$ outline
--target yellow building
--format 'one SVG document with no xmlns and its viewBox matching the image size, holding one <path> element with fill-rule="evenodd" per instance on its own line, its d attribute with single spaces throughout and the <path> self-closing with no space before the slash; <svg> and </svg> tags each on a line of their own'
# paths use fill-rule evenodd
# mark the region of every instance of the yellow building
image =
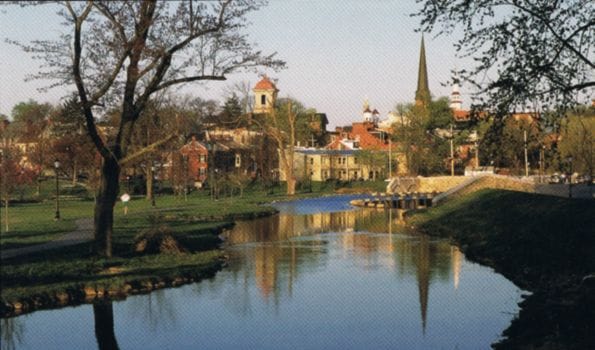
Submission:
<svg viewBox="0 0 595 350">
<path fill-rule="evenodd" d="M 294 174 L 297 180 L 325 181 L 330 179 L 346 181 L 351 180 L 372 180 L 383 179 L 388 176 L 388 153 L 383 151 L 376 151 L 373 162 L 368 159 L 363 159 L 364 153 L 369 153 L 373 151 L 316 149 L 305 148 L 303 149 L 296 149 L 294 155 Z M 286 181 L 285 174 L 280 170 L 280 181 Z"/>
</svg>

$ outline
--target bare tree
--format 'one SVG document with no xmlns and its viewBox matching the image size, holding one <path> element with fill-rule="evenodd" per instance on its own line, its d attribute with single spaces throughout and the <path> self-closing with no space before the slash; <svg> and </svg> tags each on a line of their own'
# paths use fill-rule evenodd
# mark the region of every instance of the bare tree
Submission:
<svg viewBox="0 0 595 350">
<path fill-rule="evenodd" d="M 296 179 L 294 172 L 294 155 L 296 139 L 296 122 L 298 113 L 295 109 L 300 106 L 293 105 L 292 99 L 286 99 L 286 107 L 279 101 L 280 108 L 273 108 L 270 112 L 253 119 L 253 122 L 268 136 L 273 139 L 277 146 L 280 170 L 284 173 L 287 184 L 287 195 L 295 195 Z M 268 104 L 272 104 L 271 100 Z"/>
<path fill-rule="evenodd" d="M 96 199 L 94 219 L 96 250 L 100 255 L 110 257 L 112 253 L 113 211 L 119 189 L 119 179 L 121 167 L 163 143 L 166 139 L 132 153 L 127 150 L 137 120 L 149 103 L 154 94 L 180 84 L 213 80 L 225 80 L 227 75 L 238 70 L 263 66 L 281 68 L 285 63 L 255 50 L 241 30 L 246 26 L 246 15 L 265 4 L 261 0 L 223 0 L 207 2 L 189 0 L 176 2 L 149 0 L 137 1 L 88 1 L 84 2 L 68 1 L 54 2 L 62 8 L 59 13 L 68 31 L 54 41 L 40 40 L 28 44 L 16 43 L 45 62 L 45 69 L 33 77 L 53 79 L 55 86 L 75 83 L 85 119 L 88 133 L 103 159 L 101 185 Z M 120 116 L 114 141 L 107 144 L 97 130 L 95 114 L 104 106 L 118 104 Z"/>
<path fill-rule="evenodd" d="M 517 107 L 523 108 L 536 98 L 545 107 L 553 108 L 578 104 L 591 97 L 590 93 L 595 85 L 595 4 L 592 0 L 441 0 L 415 0 L 423 6 L 415 15 L 421 18 L 421 30 L 429 32 L 435 31 L 439 34 L 451 34 L 458 29 L 462 29 L 462 35 L 455 45 L 461 56 L 474 58 L 475 66 L 471 70 L 458 72 L 462 79 L 472 83 L 478 88 L 479 94 L 489 106 L 498 108 L 502 115 Z"/>
</svg>

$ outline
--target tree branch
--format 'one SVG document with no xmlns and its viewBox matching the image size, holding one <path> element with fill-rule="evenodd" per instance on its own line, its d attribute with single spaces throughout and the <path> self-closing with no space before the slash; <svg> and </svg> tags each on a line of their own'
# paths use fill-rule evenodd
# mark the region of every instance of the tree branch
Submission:
<svg viewBox="0 0 595 350">
<path fill-rule="evenodd" d="M 110 157 L 111 153 L 106 146 L 104 142 L 99 135 L 96 126 L 92 110 L 92 105 L 88 100 L 86 89 L 83 81 L 80 69 L 82 47 L 81 42 L 81 36 L 82 24 L 89 12 L 93 1 L 89 1 L 86 8 L 83 12 L 84 16 L 78 17 L 71 6 L 70 2 L 66 2 L 66 6 L 71 15 L 74 22 L 75 22 L 74 35 L 74 39 L 73 76 L 81 103 L 87 127 L 88 132 L 96 148 L 103 158 L 106 159 Z"/>
<path fill-rule="evenodd" d="M 170 134 L 170 135 L 143 148 L 119 160 L 119 166 L 123 166 L 148 153 L 154 152 L 160 146 L 165 144 L 175 138 L 178 134 Z"/>
</svg>

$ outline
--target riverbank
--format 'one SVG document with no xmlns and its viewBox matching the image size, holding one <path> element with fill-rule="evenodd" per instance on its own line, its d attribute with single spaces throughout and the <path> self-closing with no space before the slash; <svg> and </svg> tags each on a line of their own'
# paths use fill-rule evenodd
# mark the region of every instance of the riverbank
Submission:
<svg viewBox="0 0 595 350">
<path fill-rule="evenodd" d="M 140 199 L 128 202 L 128 213 L 124 216 L 122 203 L 116 205 L 113 241 L 114 257 L 110 259 L 98 258 L 91 253 L 91 242 L 26 255 L 2 261 L 0 276 L 2 283 L 0 309 L 0 317 L 6 317 L 42 309 L 73 305 L 100 299 L 118 299 L 130 294 L 145 293 L 155 289 L 175 286 L 213 276 L 224 264 L 218 235 L 232 226 L 236 220 L 243 220 L 272 215 L 277 212 L 273 207 L 261 204 L 267 200 L 285 198 L 282 194 L 273 195 L 257 192 L 241 197 L 228 197 L 215 200 L 204 194 L 189 196 L 187 201 L 180 197 L 166 196 L 157 198 L 157 207 L 152 207 L 150 202 Z M 3 247 L 30 247 L 31 236 L 38 237 L 34 242 L 46 243 L 60 234 L 54 231 L 51 235 L 44 234 L 49 223 L 41 219 L 38 225 L 33 224 L 38 216 L 51 214 L 51 203 L 33 203 L 12 207 L 13 231 L 3 235 Z M 92 202 L 78 201 L 66 204 L 62 222 L 56 224 L 55 229 L 69 230 L 72 221 L 92 212 Z M 144 236 L 150 238 L 142 243 Z"/>
<path fill-rule="evenodd" d="M 426 234 L 451 238 L 471 260 L 491 267 L 521 288 L 531 292 L 530 296 L 520 303 L 521 310 L 518 316 L 503 334 L 504 338 L 493 346 L 497 349 L 525 348 L 554 349 L 578 349 L 595 348 L 595 277 L 587 277 L 595 275 L 595 214 L 595 201 L 559 198 L 511 191 L 484 190 L 453 199 L 440 206 L 415 213 L 408 220 L 408 224 Z"/>
<path fill-rule="evenodd" d="M 286 196 L 279 188 L 275 191 L 247 190 L 243 196 L 224 197 L 214 200 L 206 193 L 198 193 L 187 196 L 187 200 L 178 196 L 161 196 L 156 199 L 157 204 L 154 208 L 149 200 L 139 199 L 129 202 L 126 216 L 122 202 L 116 205 L 113 242 L 114 259 L 103 259 L 92 255 L 90 242 L 3 260 L 0 275 L 2 283 L 0 299 L 0 318 L 43 309 L 78 304 L 104 298 L 117 299 L 125 296 L 192 282 L 213 276 L 225 263 L 220 246 L 219 234 L 233 225 L 235 221 L 273 215 L 277 211 L 267 203 L 333 194 L 334 186 L 324 188 L 315 187 L 313 191 L 305 191 L 294 196 Z M 64 202 L 62 220 L 56 221 L 40 218 L 44 216 L 52 217 L 52 202 L 21 204 L 11 208 L 12 232 L 1 235 L 2 249 L 30 247 L 34 244 L 47 243 L 66 233 L 75 221 L 92 213 L 92 201 L 78 201 Z M 164 232 L 173 239 L 166 238 L 173 251 L 139 252 L 139 235 L 162 236 Z"/>
</svg>

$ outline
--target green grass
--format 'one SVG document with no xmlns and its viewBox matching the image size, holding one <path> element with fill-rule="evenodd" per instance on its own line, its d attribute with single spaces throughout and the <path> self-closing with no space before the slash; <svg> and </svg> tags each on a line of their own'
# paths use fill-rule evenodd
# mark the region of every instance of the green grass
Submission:
<svg viewBox="0 0 595 350">
<path fill-rule="evenodd" d="M 5 207 L 1 209 L 2 221 L 0 239 L 0 249 L 7 249 L 18 248 L 30 245 L 44 243 L 54 239 L 65 233 L 74 230 L 76 219 L 87 217 L 92 217 L 93 209 L 93 202 L 89 201 L 69 200 L 60 202 L 60 208 L 61 220 L 55 221 L 55 203 L 51 201 L 37 203 L 13 204 L 8 208 L 9 218 L 9 231 L 6 233 L 5 212 Z"/>
<path fill-rule="evenodd" d="M 447 202 L 443 205 L 415 214 L 408 221 L 414 226 L 429 234 L 449 237 L 460 244 L 467 255 L 496 267 L 510 277 L 522 273 L 525 280 L 537 281 L 545 274 L 550 276 L 572 274 L 580 275 L 595 271 L 595 235 L 593 229 L 595 225 L 595 201 L 562 198 L 517 192 L 496 190 L 483 190 Z"/>
</svg>

